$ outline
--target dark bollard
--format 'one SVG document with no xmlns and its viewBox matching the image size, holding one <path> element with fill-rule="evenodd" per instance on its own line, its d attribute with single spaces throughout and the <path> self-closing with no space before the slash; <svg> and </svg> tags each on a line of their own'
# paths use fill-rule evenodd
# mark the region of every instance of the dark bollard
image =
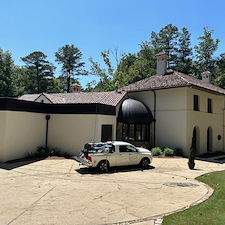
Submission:
<svg viewBox="0 0 225 225">
<path fill-rule="evenodd" d="M 195 139 L 193 138 L 192 137 L 192 142 L 190 150 L 190 154 L 188 163 L 189 169 L 194 169 L 195 165 L 195 160 L 196 148 L 195 144 L 196 145 Z"/>
</svg>

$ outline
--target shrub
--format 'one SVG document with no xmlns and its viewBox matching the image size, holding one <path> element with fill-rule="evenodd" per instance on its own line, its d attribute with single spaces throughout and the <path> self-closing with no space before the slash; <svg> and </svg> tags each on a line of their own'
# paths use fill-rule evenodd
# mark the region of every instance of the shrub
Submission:
<svg viewBox="0 0 225 225">
<path fill-rule="evenodd" d="M 69 156 L 71 155 L 66 152 L 62 152 L 58 149 L 49 148 L 45 149 L 47 148 L 40 146 L 38 146 L 37 151 L 37 155 L 46 157 L 51 156 L 67 157 L 71 157 Z"/>
<path fill-rule="evenodd" d="M 174 154 L 174 150 L 169 148 L 164 148 L 164 152 L 163 150 L 165 156 L 173 156 Z"/>
<path fill-rule="evenodd" d="M 183 156 L 183 152 L 181 148 L 175 148 L 174 151 L 174 155 L 177 156 Z"/>
<path fill-rule="evenodd" d="M 162 151 L 160 147 L 155 147 L 151 149 L 152 155 L 154 156 L 158 156 L 162 154 Z"/>
</svg>

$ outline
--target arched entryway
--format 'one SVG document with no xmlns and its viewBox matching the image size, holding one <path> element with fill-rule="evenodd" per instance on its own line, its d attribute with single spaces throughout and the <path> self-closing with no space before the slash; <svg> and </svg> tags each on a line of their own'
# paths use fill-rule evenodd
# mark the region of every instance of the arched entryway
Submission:
<svg viewBox="0 0 225 225">
<path fill-rule="evenodd" d="M 137 100 L 133 99 L 127 99 L 125 100 L 124 100 L 119 110 L 118 116 L 117 119 L 117 140 L 122 140 L 130 142 L 136 145 L 148 147 L 152 147 L 151 139 L 150 134 L 150 125 L 153 120 L 153 117 L 151 112 L 149 108 L 141 102 Z"/>
<path fill-rule="evenodd" d="M 213 143 L 213 138 L 212 140 L 213 134 L 212 127 L 210 127 L 212 126 L 208 127 L 207 132 L 207 152 L 212 152 L 212 148 L 213 144 L 212 141 Z"/>
<path fill-rule="evenodd" d="M 200 134 L 198 126 L 195 126 L 193 130 L 192 138 L 192 142 L 193 146 L 196 150 L 196 154 L 199 154 L 200 152 L 199 148 L 200 138 Z"/>
</svg>

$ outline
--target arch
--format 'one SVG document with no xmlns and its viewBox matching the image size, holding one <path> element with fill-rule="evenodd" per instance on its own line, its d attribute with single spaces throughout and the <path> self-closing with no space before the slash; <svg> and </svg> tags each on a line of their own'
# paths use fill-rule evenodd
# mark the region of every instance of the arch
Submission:
<svg viewBox="0 0 225 225">
<path fill-rule="evenodd" d="M 198 126 L 195 126 L 193 130 L 192 138 L 193 142 L 193 148 L 194 146 L 196 150 L 196 154 L 199 154 L 200 152 L 200 147 L 199 149 L 200 143 L 200 131 Z"/>
<path fill-rule="evenodd" d="M 147 142 L 149 146 L 150 144 L 151 134 L 150 130 L 151 126 L 150 125 L 153 120 L 154 122 L 153 116 L 150 110 L 146 105 L 139 101 L 134 99 L 129 98 L 129 99 L 124 100 L 120 107 L 117 119 L 117 139 L 120 140 L 124 140 L 132 142 L 139 142 L 139 145 L 142 141 L 144 145 Z"/>
<path fill-rule="evenodd" d="M 207 130 L 207 152 L 212 152 L 213 140 L 213 131 L 211 126 L 209 126 Z"/>
<path fill-rule="evenodd" d="M 117 120 L 119 122 L 127 124 L 133 124 L 150 123 L 153 121 L 153 117 L 151 112 L 149 108 L 141 102 L 137 100 L 133 99 L 127 99 L 125 100 L 124 100 L 120 108 Z"/>
</svg>

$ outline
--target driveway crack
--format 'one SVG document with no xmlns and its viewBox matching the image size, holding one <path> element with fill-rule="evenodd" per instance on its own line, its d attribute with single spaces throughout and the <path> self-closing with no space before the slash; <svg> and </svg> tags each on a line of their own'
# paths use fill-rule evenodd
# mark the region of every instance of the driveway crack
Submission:
<svg viewBox="0 0 225 225">
<path fill-rule="evenodd" d="M 43 195 L 35 201 L 27 208 L 12 220 L 8 223 L 6 224 L 9 225 L 11 224 L 15 221 L 21 216 L 25 213 L 31 208 L 39 201 L 52 191 L 56 186 L 54 186 Z"/>
</svg>

